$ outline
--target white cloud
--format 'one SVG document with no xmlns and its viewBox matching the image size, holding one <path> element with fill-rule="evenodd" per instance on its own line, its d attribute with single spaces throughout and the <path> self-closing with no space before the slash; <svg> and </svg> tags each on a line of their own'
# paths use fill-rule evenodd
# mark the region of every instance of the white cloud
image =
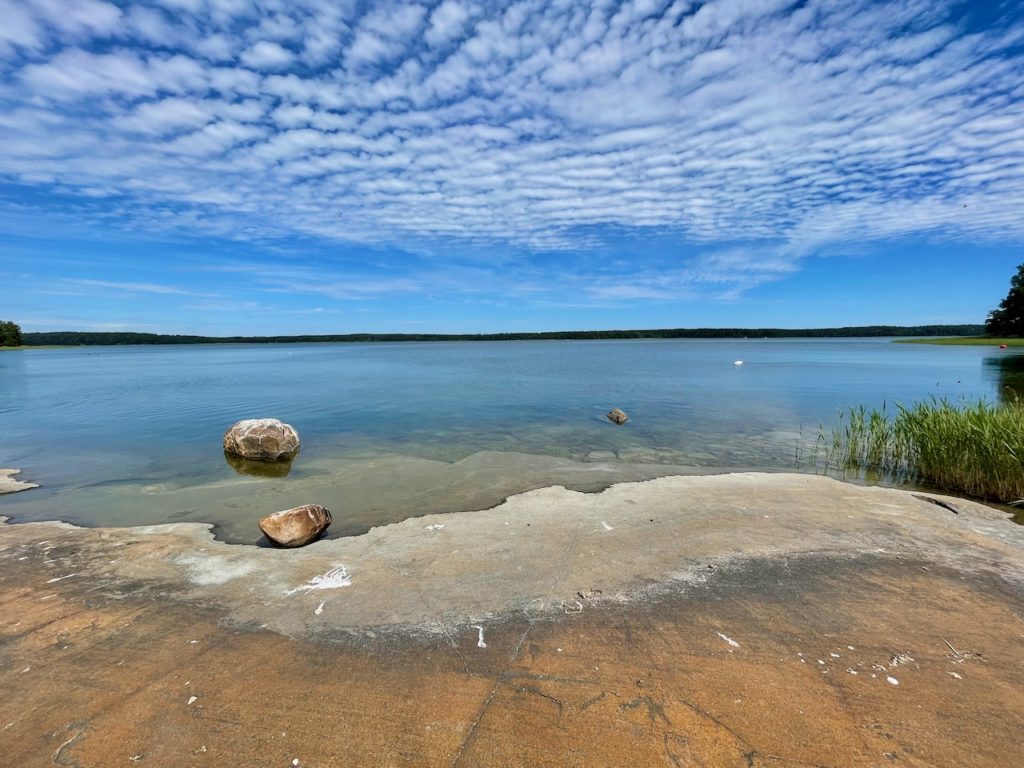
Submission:
<svg viewBox="0 0 1024 768">
<path fill-rule="evenodd" d="M 470 17 L 470 11 L 467 5 L 459 0 L 445 0 L 430 13 L 429 27 L 424 34 L 425 39 L 431 46 L 439 47 L 461 36 L 465 26 Z"/>
<path fill-rule="evenodd" d="M 187 129 L 200 127 L 209 121 L 213 113 L 210 105 L 203 102 L 179 98 L 170 98 L 158 101 L 141 103 L 130 113 L 119 119 L 115 118 L 116 123 L 119 127 L 129 131 L 161 135 Z"/>
<path fill-rule="evenodd" d="M 257 69 L 276 70 L 284 68 L 293 60 L 294 54 L 276 42 L 263 40 L 255 44 L 242 54 L 240 58 L 244 65 Z"/>
<path fill-rule="evenodd" d="M 132 282 L 124 282 L 84 279 L 65 279 L 66 283 L 93 289 L 109 289 L 121 292 L 166 295 L 199 296 L 208 296 L 211 294 L 199 293 L 174 286 L 150 283 Z"/>
<path fill-rule="evenodd" d="M 354 39 L 345 54 L 346 65 L 353 70 L 364 66 L 378 64 L 392 60 L 408 50 L 410 42 L 422 25 L 426 10 L 422 6 L 415 4 L 387 4 L 376 7 L 359 20 Z"/>
<path fill-rule="evenodd" d="M 36 15 L 61 33 L 72 38 L 76 38 L 86 35 L 102 35 L 115 33 L 122 18 L 122 12 L 116 5 L 100 0 L 31 0 L 28 4 Z"/>
<path fill-rule="evenodd" d="M 6 49 L 16 46 L 23 48 L 32 49 L 41 47 L 43 32 L 39 23 L 25 6 L 15 0 L 0 0 L 0 18 L 4 18 L 4 23 L 0 25 L 0 54 L 6 53 Z"/>
<path fill-rule="evenodd" d="M 486 253 L 496 247 L 574 252 L 601 245 L 607 227 L 638 237 L 647 231 L 705 248 L 701 258 L 622 282 L 596 280 L 590 295 L 661 297 L 780 279 L 804 257 L 840 243 L 906 236 L 1020 242 L 1024 239 L 1024 23 L 1018 20 L 967 33 L 957 5 L 920 0 L 869 3 L 856 0 L 726 0 L 581 4 L 526 0 L 513 4 L 454 1 L 362 5 L 314 0 L 165 0 L 120 10 L 109 2 L 1 1 L 0 56 L 7 75 L 0 85 L 0 122 L 5 135 L 0 174 L 30 186 L 59 185 L 62 194 L 88 201 L 123 196 L 121 207 L 89 209 L 105 221 L 158 230 L 183 227 L 253 239 L 295 234 L 434 252 L 461 249 Z M 738 257 L 732 242 L 759 242 Z"/>
<path fill-rule="evenodd" d="M 121 93 L 131 96 L 150 95 L 156 91 L 156 86 L 147 73 L 145 64 L 135 53 L 124 51 L 107 54 L 95 54 L 79 49 L 64 50 L 46 63 L 27 65 L 21 72 L 22 80 L 36 93 L 58 99 L 67 98 L 78 99 L 88 94 L 107 93 Z"/>
</svg>

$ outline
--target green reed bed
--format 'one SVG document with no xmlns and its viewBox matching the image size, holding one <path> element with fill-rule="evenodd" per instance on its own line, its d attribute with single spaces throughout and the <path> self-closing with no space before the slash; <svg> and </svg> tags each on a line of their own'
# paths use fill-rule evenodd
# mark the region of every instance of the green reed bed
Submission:
<svg viewBox="0 0 1024 768">
<path fill-rule="evenodd" d="M 995 404 L 984 402 L 953 404 L 943 398 L 908 406 L 897 405 L 895 413 L 888 412 L 885 406 L 880 410 L 869 410 L 862 406 L 841 414 L 840 425 L 828 436 L 823 430 L 819 440 L 824 442 L 826 466 L 835 469 L 856 469 L 877 473 L 895 482 L 917 482 L 1009 504 L 1024 500 L 1024 401 Z"/>
</svg>

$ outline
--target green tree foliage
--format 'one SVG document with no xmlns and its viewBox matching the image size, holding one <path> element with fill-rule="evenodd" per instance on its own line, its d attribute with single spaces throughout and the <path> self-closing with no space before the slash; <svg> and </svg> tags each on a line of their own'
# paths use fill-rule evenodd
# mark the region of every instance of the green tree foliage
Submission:
<svg viewBox="0 0 1024 768">
<path fill-rule="evenodd" d="M 1024 336 L 1024 263 L 1017 267 L 1017 272 L 1011 280 L 1011 286 L 1007 296 L 1003 299 L 998 308 L 990 313 L 985 323 L 986 333 L 997 336 Z"/>
<path fill-rule="evenodd" d="M 12 321 L 0 321 L 0 346 L 16 347 L 22 345 L 22 333 L 20 327 Z"/>
</svg>

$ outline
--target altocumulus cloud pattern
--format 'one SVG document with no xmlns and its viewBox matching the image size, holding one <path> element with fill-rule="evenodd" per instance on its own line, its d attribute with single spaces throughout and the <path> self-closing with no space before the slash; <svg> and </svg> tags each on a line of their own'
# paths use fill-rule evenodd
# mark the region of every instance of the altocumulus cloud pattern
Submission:
<svg viewBox="0 0 1024 768">
<path fill-rule="evenodd" d="M 975 19 L 970 4 L 917 0 L 870 2 L 847 0 L 710 0 L 706 2 L 513 2 L 353 3 L 328 0 L 155 0 L 115 4 L 98 0 L 0 0 L 0 172 L 8 181 L 48 194 L 38 205 L 63 205 L 76 214 L 154 230 L 181 228 L 255 239 L 300 234 L 358 243 L 424 248 L 439 242 L 545 251 L 582 249 L 609 231 L 670 232 L 709 249 L 683 271 L 624 286 L 594 280 L 590 293 L 610 298 L 672 295 L 699 281 L 738 289 L 791 272 L 798 260 L 833 243 L 938 233 L 946 237 L 1024 240 L 1024 29 L 1016 4 L 982 3 L 991 13 Z"/>
</svg>

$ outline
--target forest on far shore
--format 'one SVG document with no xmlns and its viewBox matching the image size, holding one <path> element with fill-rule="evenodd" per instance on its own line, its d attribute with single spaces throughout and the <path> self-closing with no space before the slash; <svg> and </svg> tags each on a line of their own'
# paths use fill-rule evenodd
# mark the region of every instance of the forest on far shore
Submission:
<svg viewBox="0 0 1024 768">
<path fill-rule="evenodd" d="M 156 345 L 238 343 L 396 342 L 411 341 L 474 341 L 545 340 L 715 338 L 787 338 L 976 336 L 985 333 L 985 327 L 980 325 L 947 325 L 897 326 L 885 325 L 806 329 L 756 328 L 700 328 L 490 333 L 478 334 L 410 334 L 378 333 L 272 336 L 233 336 L 221 337 L 121 332 L 79 332 L 73 331 L 22 333 L 22 343 L 27 346 L 128 345 Z"/>
</svg>

